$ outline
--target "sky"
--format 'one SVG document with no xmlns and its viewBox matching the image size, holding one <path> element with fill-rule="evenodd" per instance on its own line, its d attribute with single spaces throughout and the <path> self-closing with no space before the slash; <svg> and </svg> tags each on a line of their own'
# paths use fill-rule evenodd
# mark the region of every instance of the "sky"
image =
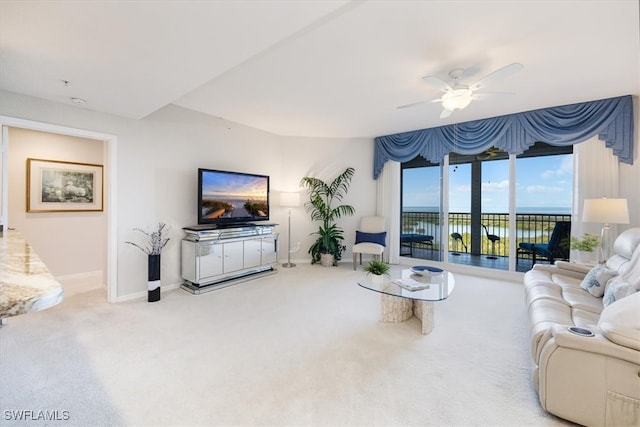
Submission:
<svg viewBox="0 0 640 427">
<path fill-rule="evenodd" d="M 516 211 L 535 213 L 539 210 L 549 213 L 570 213 L 572 201 L 572 185 L 573 167 L 572 154 L 516 159 Z M 439 205 L 440 192 L 439 167 L 429 167 L 426 168 L 405 169 L 403 177 L 403 208 L 412 207 L 435 207 Z M 508 160 L 482 161 L 482 211 L 486 213 L 508 213 L 509 176 Z M 450 182 L 450 212 L 470 212 L 471 182 L 471 164 L 450 166 L 449 178 Z M 523 208 L 537 208 L 533 211 Z"/>
</svg>

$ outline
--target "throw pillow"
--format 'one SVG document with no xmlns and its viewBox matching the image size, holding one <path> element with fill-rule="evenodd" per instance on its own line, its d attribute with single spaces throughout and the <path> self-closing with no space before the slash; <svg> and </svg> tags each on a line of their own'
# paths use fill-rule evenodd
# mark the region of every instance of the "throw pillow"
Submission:
<svg viewBox="0 0 640 427">
<path fill-rule="evenodd" d="M 624 280 L 622 276 L 612 279 L 607 285 L 603 299 L 603 306 L 606 307 L 614 302 L 632 294 L 638 291 L 634 285 Z"/>
<path fill-rule="evenodd" d="M 356 237 L 355 244 L 369 242 L 379 244 L 386 247 L 386 232 L 376 233 L 369 233 L 358 231 L 356 231 Z"/>
<path fill-rule="evenodd" d="M 590 270 L 584 278 L 581 284 L 581 288 L 587 290 L 592 295 L 599 298 L 604 296 L 605 290 L 605 286 L 610 279 L 617 275 L 617 272 L 600 265 L 597 265 Z"/>
</svg>

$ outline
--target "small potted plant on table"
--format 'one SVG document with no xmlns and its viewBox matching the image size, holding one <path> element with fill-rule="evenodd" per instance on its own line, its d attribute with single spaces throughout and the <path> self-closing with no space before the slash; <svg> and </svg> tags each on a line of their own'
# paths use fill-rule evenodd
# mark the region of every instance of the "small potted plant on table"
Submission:
<svg viewBox="0 0 640 427">
<path fill-rule="evenodd" d="M 364 269 L 365 273 L 366 271 L 368 276 L 370 273 L 372 276 L 372 281 L 376 283 L 382 283 L 384 279 L 384 276 L 389 276 L 389 272 L 390 266 L 381 260 L 373 259 L 369 263 Z"/>
<path fill-rule="evenodd" d="M 577 238 L 572 236 L 570 240 L 570 248 L 578 251 L 579 258 L 578 261 L 584 263 L 590 263 L 594 261 L 593 253 L 595 249 L 599 246 L 599 236 L 591 233 L 585 233 L 582 238 Z"/>
</svg>

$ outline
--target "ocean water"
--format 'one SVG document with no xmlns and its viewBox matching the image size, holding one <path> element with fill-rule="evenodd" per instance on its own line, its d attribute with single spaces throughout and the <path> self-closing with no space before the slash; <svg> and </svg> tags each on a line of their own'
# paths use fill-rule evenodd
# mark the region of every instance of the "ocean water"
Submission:
<svg viewBox="0 0 640 427">
<path fill-rule="evenodd" d="M 516 207 L 516 214 L 548 214 L 571 215 L 571 207 Z M 439 207 L 435 206 L 421 207 L 406 207 L 406 206 L 402 208 L 403 212 L 421 212 L 436 213 L 440 211 Z M 506 212 L 487 212 L 490 213 L 508 213 Z M 466 213 L 464 212 L 450 212 L 453 213 Z"/>
</svg>

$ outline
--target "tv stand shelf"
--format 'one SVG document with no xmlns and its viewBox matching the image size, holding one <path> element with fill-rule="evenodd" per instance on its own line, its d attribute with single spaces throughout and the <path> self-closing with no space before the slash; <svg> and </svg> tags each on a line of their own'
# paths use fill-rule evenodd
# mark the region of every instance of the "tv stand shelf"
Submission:
<svg viewBox="0 0 640 427">
<path fill-rule="evenodd" d="M 277 263 L 278 235 L 274 230 L 276 224 L 236 224 L 232 226 L 192 226 L 183 228 L 186 234 L 182 241 L 182 277 L 185 281 L 181 287 L 191 293 L 198 294 L 228 286 L 259 277 L 277 272 L 273 266 Z"/>
</svg>

